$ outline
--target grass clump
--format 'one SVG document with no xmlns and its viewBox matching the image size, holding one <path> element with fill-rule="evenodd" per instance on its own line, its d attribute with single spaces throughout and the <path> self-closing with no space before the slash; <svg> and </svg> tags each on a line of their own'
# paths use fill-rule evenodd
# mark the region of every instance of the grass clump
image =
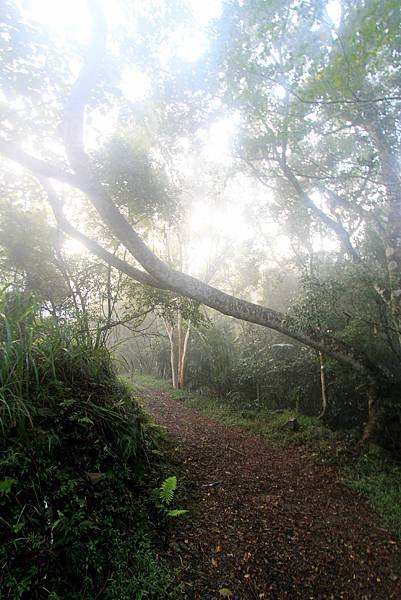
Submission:
<svg viewBox="0 0 401 600">
<path fill-rule="evenodd" d="M 0 415 L 2 431 L 0 446 L 0 534 L 2 541 L 0 552 L 0 598 L 109 599 L 176 598 L 178 594 L 174 574 L 157 555 L 158 531 L 154 524 L 157 514 L 150 498 L 150 491 L 159 480 L 160 436 L 144 415 L 125 384 L 118 380 L 109 353 L 103 348 L 94 348 L 90 341 L 81 340 L 72 327 L 59 324 L 52 319 L 38 317 L 34 304 L 27 298 L 2 298 L 0 334 Z"/>
</svg>

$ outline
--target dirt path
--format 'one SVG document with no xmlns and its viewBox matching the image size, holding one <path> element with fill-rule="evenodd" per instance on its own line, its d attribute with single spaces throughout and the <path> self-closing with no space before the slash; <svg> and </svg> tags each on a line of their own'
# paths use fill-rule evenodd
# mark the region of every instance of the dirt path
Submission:
<svg viewBox="0 0 401 600">
<path fill-rule="evenodd" d="M 399 547 L 388 533 L 378 527 L 365 503 L 337 480 L 335 471 L 315 463 L 304 448 L 277 449 L 259 439 L 234 429 L 226 428 L 159 392 L 150 392 L 144 406 L 158 423 L 166 427 L 176 439 L 180 458 L 200 500 L 196 516 L 180 523 L 170 552 L 182 562 L 182 575 L 190 599 L 222 598 L 218 590 L 228 588 L 236 599 L 303 599 L 401 599 L 401 553 Z"/>
</svg>

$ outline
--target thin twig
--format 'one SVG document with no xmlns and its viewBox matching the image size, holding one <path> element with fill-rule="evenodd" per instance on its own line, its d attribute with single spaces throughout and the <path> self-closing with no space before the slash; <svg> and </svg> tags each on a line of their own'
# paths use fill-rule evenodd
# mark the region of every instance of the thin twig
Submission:
<svg viewBox="0 0 401 600">
<path fill-rule="evenodd" d="M 244 455 L 244 452 L 240 451 L 229 446 L 228 445 L 227 449 L 238 454 L 243 455 Z"/>
</svg>

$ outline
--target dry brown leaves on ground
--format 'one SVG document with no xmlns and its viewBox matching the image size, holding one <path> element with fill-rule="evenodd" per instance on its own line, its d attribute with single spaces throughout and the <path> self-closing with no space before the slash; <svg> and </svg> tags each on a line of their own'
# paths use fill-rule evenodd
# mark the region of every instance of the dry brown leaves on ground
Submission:
<svg viewBox="0 0 401 600">
<path fill-rule="evenodd" d="M 360 600 L 401 598 L 401 550 L 390 534 L 378 527 L 374 516 L 364 501 L 339 482 L 335 470 L 316 463 L 305 448 L 275 448 L 256 437 L 221 425 L 159 392 L 151 392 L 145 400 L 146 410 L 172 434 L 188 481 L 196 488 L 197 508 L 190 518 L 180 521 L 168 552 L 178 562 L 187 597 L 196 600 L 229 597 L 233 599 L 303 599 L 356 599 Z"/>
</svg>

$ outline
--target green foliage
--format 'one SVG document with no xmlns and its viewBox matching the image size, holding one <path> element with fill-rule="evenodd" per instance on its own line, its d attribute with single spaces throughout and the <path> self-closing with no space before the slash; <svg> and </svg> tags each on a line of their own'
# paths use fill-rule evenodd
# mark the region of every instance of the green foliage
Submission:
<svg viewBox="0 0 401 600">
<path fill-rule="evenodd" d="M 188 513 L 188 510 L 184 509 L 170 509 L 172 510 L 168 510 L 166 514 L 167 514 L 168 517 L 179 517 L 184 515 Z"/>
<path fill-rule="evenodd" d="M 94 412 L 103 415 L 102 420 L 107 425 L 108 416 L 117 420 L 120 408 L 117 402 L 112 408 L 106 394 L 112 387 L 117 394 L 119 388 L 108 352 L 102 348 L 93 348 L 90 338 L 83 342 L 78 334 L 81 326 L 77 322 L 62 326 L 51 317 L 40 318 L 37 313 L 38 308 L 31 295 L 4 293 L 0 297 L 0 347 L 1 351 L 0 374 L 0 422 L 3 430 L 18 428 L 24 429 L 29 424 L 33 427 L 33 419 L 53 409 L 61 393 L 68 393 L 65 382 L 75 386 L 88 396 L 85 409 L 87 418 Z M 96 406 L 91 400 L 91 391 L 97 385 L 99 395 Z"/>
<path fill-rule="evenodd" d="M 40 394 L 41 388 L 41 381 L 38 369 L 38 363 L 43 356 L 41 352 L 37 352 L 33 336 L 33 323 L 34 305 L 31 299 L 20 296 L 9 297 L 3 292 L 0 297 L 0 342 L 1 346 L 0 379 L 0 424 L 3 430 L 13 426 L 18 426 L 27 420 L 32 422 L 32 414 L 35 410 L 30 401 L 33 385 L 35 393 Z M 52 373 L 53 364 L 45 364 L 45 369 Z"/>
<path fill-rule="evenodd" d="M 188 513 L 188 510 L 182 509 L 170 509 L 169 507 L 174 499 L 177 486 L 177 480 L 176 476 L 171 476 L 166 478 L 161 485 L 156 491 L 159 502 L 158 506 L 167 517 L 177 517 L 182 516 Z"/>
<path fill-rule="evenodd" d="M 108 143 L 105 148 L 98 152 L 99 170 L 103 180 L 106 181 L 118 206 L 126 209 L 131 220 L 135 220 L 155 217 L 163 215 L 172 220 L 176 211 L 176 199 L 177 191 L 173 187 L 164 170 L 162 164 L 157 162 L 151 155 L 150 149 L 128 141 L 126 131 L 124 136 L 114 136 Z"/>
<path fill-rule="evenodd" d="M 190 387 L 195 390 L 208 389 L 217 395 L 222 396 L 232 389 L 233 361 L 233 331 L 231 325 L 227 321 L 221 320 L 206 328 L 200 328 L 193 337 L 192 345 L 187 367 L 187 377 Z"/>
<path fill-rule="evenodd" d="M 130 539 L 118 534 L 114 548 L 114 554 L 111 558 L 111 569 L 112 573 L 110 581 L 105 593 L 106 599 L 125 600 L 141 600 L 151 598 L 167 600 L 175 600 L 180 596 L 180 591 L 175 580 L 175 574 L 161 559 L 155 556 L 154 545 L 148 535 L 134 536 Z"/>
<path fill-rule="evenodd" d="M 54 228 L 50 227 L 48 221 L 49 217 L 47 207 L 35 208 L 33 197 L 36 201 L 41 192 L 33 186 L 24 189 L 24 210 L 20 205 L 15 185 L 10 185 L 1 190 L 4 198 L 0 204 L 0 253 L 2 260 L 3 273 L 0 273 L 0 277 L 10 277 L 9 270 L 17 272 L 21 280 L 24 279 L 24 291 L 34 293 L 36 298 L 45 301 L 51 300 L 54 304 L 61 305 L 66 302 L 69 295 L 69 290 L 60 268 L 57 251 L 63 241 L 63 235 Z M 32 197 L 32 205 L 30 210 L 26 209 L 27 199 Z"/>
<path fill-rule="evenodd" d="M 160 315 L 170 324 L 174 324 L 177 319 L 177 314 L 180 313 L 181 317 L 186 321 L 190 320 L 193 325 L 198 327 L 204 325 L 207 321 L 201 306 L 199 302 L 185 297 L 176 295 L 172 292 L 143 286 L 129 280 L 125 285 L 126 302 L 134 302 L 139 305 L 146 306 Z"/>
<path fill-rule="evenodd" d="M 8 477 L 2 481 L 0 481 L 0 494 L 6 494 L 10 493 L 12 487 L 16 482 L 16 480 L 12 478 Z"/>
<path fill-rule="evenodd" d="M 382 519 L 383 526 L 387 528 L 391 531 L 401 540 L 401 469 L 399 465 L 389 462 L 385 456 L 368 453 L 361 456 L 356 463 L 351 466 L 347 469 L 347 474 L 348 482 L 351 487 L 363 495 L 368 497 Z"/>
<path fill-rule="evenodd" d="M 127 387 L 118 380 L 109 353 L 104 349 L 78 343 L 71 328 L 61 326 L 48 317 L 40 319 L 29 299 L 9 294 L 3 301 L 2 311 L 0 364 L 3 432 L 0 444 L 0 501 L 1 571 L 0 598 L 41 598 L 54 597 L 91 600 L 101 593 L 108 598 L 177 598 L 177 591 L 173 574 L 163 562 L 157 559 L 153 541 L 157 535 L 153 523 L 156 517 L 148 497 L 148 491 L 157 476 L 155 458 L 158 454 L 159 435 L 142 413 Z"/>
<path fill-rule="evenodd" d="M 165 479 L 165 480 L 160 487 L 159 492 L 159 498 L 165 505 L 169 505 L 172 501 L 174 497 L 175 492 L 177 485 L 177 480 L 176 476 L 172 476 Z"/>
</svg>

